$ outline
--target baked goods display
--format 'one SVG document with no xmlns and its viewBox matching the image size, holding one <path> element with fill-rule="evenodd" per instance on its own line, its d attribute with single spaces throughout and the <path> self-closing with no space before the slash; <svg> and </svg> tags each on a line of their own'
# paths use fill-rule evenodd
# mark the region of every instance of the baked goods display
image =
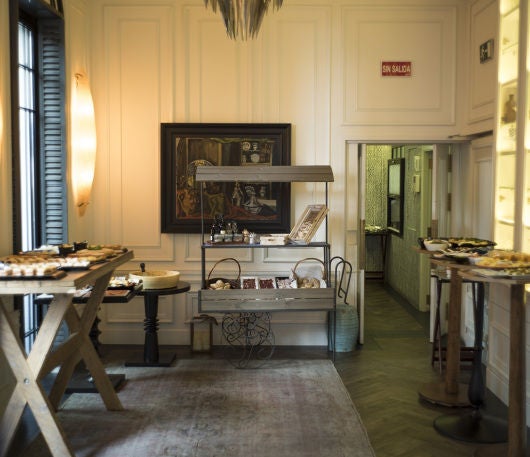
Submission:
<svg viewBox="0 0 530 457">
<path fill-rule="evenodd" d="M 489 240 L 480 239 L 476 238 L 464 237 L 450 237 L 446 239 L 451 245 L 451 247 L 455 248 L 459 247 L 464 248 L 489 247 L 495 245 L 495 243 Z"/>
<path fill-rule="evenodd" d="M 85 242 L 79 243 L 56 245 L 44 245 L 36 249 L 6 256 L 0 258 L 0 278 L 14 278 L 57 277 L 56 272 L 62 270 L 88 269 L 92 265 L 98 262 L 103 262 L 110 258 L 127 251 L 127 249 L 118 245 L 104 245 L 90 246 Z M 76 251 L 76 247 L 83 248 Z"/>
<path fill-rule="evenodd" d="M 438 244 L 446 244 L 446 248 L 454 251 L 465 252 L 476 251 L 484 253 L 488 250 L 494 247 L 496 243 L 492 241 L 483 239 L 468 237 L 442 237 L 434 238 L 426 237 L 428 238 L 418 237 L 418 243 L 421 249 L 426 249 L 427 245 Z"/>
<path fill-rule="evenodd" d="M 231 285 L 230 282 L 224 282 L 223 280 L 219 279 L 214 282 L 213 282 L 209 285 L 209 289 L 216 290 L 224 290 L 231 289 Z"/>
<path fill-rule="evenodd" d="M 525 269 L 530 268 L 530 254 L 520 252 L 505 250 L 493 250 L 473 262 L 476 266 L 491 269 Z"/>
<path fill-rule="evenodd" d="M 140 282 L 129 277 L 123 276 L 115 276 L 110 279 L 107 289 L 116 289 L 120 290 L 127 289 L 133 289 L 138 286 Z"/>
<path fill-rule="evenodd" d="M 276 287 L 279 289 L 296 288 L 297 285 L 296 281 L 289 277 L 276 277 Z"/>
<path fill-rule="evenodd" d="M 495 249 L 489 249 L 484 252 L 477 251 L 471 248 L 464 248 L 460 250 L 446 250 L 442 253 L 437 254 L 433 253 L 434 258 L 448 259 L 453 261 L 469 263 L 477 267 L 471 271 L 482 276 L 518 278 L 530 275 L 530 254 L 511 250 Z"/>
</svg>

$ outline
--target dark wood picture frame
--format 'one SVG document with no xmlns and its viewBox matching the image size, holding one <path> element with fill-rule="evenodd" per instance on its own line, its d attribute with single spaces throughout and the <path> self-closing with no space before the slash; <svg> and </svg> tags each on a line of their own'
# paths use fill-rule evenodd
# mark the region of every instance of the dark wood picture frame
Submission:
<svg viewBox="0 0 530 457">
<path fill-rule="evenodd" d="M 291 147 L 291 124 L 284 123 L 280 124 L 170 123 L 161 123 L 161 233 L 201 233 L 201 218 L 200 183 L 195 182 L 195 172 L 198 165 L 231 166 L 290 165 Z M 203 202 L 206 227 L 221 213 L 227 221 L 236 221 L 240 229 L 244 228 L 257 233 L 290 233 L 290 183 L 254 183 L 232 182 L 203 182 Z"/>
</svg>

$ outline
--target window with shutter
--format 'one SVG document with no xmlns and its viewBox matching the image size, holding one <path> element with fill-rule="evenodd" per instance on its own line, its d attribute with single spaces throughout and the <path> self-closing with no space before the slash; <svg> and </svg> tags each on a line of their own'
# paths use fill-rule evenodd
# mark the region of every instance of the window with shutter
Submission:
<svg viewBox="0 0 530 457">
<path fill-rule="evenodd" d="M 67 241 L 67 207 L 66 174 L 65 109 L 64 25 L 61 1 L 46 2 L 42 0 L 10 0 L 10 21 L 12 101 L 12 119 L 13 131 L 18 133 L 13 136 L 13 173 L 14 251 L 33 249 L 43 244 L 59 244 Z M 30 349 L 47 306 L 35 304 L 33 296 L 26 296 L 15 303 L 21 311 L 21 333 L 26 349 Z M 67 337 L 67 329 L 64 324 L 56 340 Z"/>
</svg>

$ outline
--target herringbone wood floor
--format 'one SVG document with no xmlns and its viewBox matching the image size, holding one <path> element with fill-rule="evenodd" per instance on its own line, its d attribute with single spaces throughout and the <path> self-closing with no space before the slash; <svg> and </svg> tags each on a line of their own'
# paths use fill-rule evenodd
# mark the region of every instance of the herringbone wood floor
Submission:
<svg viewBox="0 0 530 457">
<path fill-rule="evenodd" d="M 336 367 L 352 398 L 364 422 L 377 457 L 421 457 L 472 456 L 475 446 L 446 438 L 437 433 L 432 425 L 435 418 L 443 414 L 458 413 L 458 409 L 441 407 L 423 403 L 418 398 L 418 388 L 422 383 L 440 380 L 438 371 L 430 367 L 431 346 L 428 340 L 428 316 L 413 312 L 394 298 L 378 283 L 366 282 L 366 306 L 365 342 L 361 350 L 337 356 Z M 469 377 L 469 370 L 462 370 L 462 378 Z"/>
<path fill-rule="evenodd" d="M 376 453 L 377 457 L 471 457 L 476 446 L 452 440 L 439 435 L 433 428 L 433 419 L 444 414 L 459 414 L 460 409 L 440 407 L 421 402 L 418 398 L 418 387 L 425 382 L 437 381 L 441 379 L 437 370 L 430 366 L 431 345 L 428 341 L 428 314 L 416 312 L 408 305 L 384 289 L 380 283 L 369 281 L 366 285 L 366 317 L 364 346 L 352 352 L 337 354 L 335 365 L 360 414 Z M 142 348 L 137 346 L 102 346 L 101 352 L 104 363 L 128 360 L 142 355 Z M 317 358 L 328 357 L 327 349 L 310 347 L 277 347 L 273 356 L 279 358 Z M 38 432 L 31 418 L 25 413 L 24 425 L 20 427 L 8 457 L 18 457 L 20 450 Z M 172 347 L 171 351 L 179 358 L 194 357 L 222 357 L 224 352 L 215 350 L 212 355 L 190 354 L 189 347 Z M 506 414 L 506 408 L 497 399 L 487 395 L 487 408 L 498 414 Z M 461 382 L 466 382 L 470 371 L 463 368 Z"/>
</svg>

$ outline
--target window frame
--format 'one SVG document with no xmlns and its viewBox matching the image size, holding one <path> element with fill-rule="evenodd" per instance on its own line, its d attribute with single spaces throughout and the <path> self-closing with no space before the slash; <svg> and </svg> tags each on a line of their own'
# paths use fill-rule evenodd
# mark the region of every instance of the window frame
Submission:
<svg viewBox="0 0 530 457">
<path fill-rule="evenodd" d="M 64 50 L 65 46 L 64 25 L 61 0 L 54 0 L 49 4 L 41 0 L 9 0 L 10 75 L 11 79 L 12 161 L 13 217 L 13 252 L 19 252 L 23 247 L 22 187 L 21 166 L 22 168 L 19 93 L 19 21 L 32 28 L 34 35 L 34 66 L 36 71 L 35 82 L 34 104 L 36 120 L 32 140 L 35 146 L 32 171 L 35 184 L 31 190 L 35 201 L 34 214 L 36 221 L 32 242 L 35 248 L 44 243 L 49 244 L 50 237 L 60 243 L 67 240 L 67 210 L 66 163 L 67 159 L 66 144 L 65 63 Z M 15 297 L 15 307 L 20 310 L 20 336 L 27 351 L 31 348 L 47 308 L 41 304 L 36 304 L 33 295 Z M 63 328 L 58 340 L 65 337 L 67 330 Z"/>
</svg>

